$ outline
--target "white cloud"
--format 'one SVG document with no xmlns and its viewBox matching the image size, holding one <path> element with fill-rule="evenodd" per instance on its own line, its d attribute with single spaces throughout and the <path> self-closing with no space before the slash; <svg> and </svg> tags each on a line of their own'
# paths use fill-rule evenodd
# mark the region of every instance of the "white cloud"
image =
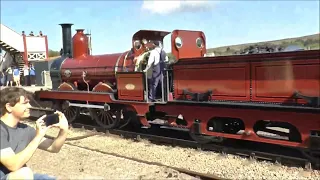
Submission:
<svg viewBox="0 0 320 180">
<path fill-rule="evenodd" d="M 210 10 L 217 1 L 203 0 L 196 1 L 196 0 L 193 1 L 189 0 L 159 0 L 161 1 L 153 0 L 144 0 L 142 7 L 143 12 L 144 11 L 148 11 L 155 14 L 160 14 L 165 15 L 173 13 L 182 12 L 197 12 L 201 11 Z"/>
</svg>

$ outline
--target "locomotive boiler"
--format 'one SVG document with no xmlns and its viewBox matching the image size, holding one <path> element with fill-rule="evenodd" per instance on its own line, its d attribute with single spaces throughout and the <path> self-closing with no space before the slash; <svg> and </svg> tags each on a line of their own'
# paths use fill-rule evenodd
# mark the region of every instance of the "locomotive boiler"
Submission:
<svg viewBox="0 0 320 180">
<path fill-rule="evenodd" d="M 63 56 L 52 63 L 51 70 L 51 77 L 53 84 L 53 89 L 66 90 L 81 90 L 94 91 L 113 92 L 116 88 L 116 79 L 115 75 L 119 72 L 132 72 L 136 67 L 134 58 L 145 52 L 148 47 L 148 43 L 142 43 L 141 38 L 148 39 L 149 41 L 154 40 L 163 41 L 163 37 L 170 33 L 162 31 L 139 31 L 133 36 L 133 40 L 132 42 L 134 47 L 130 50 L 120 53 L 97 55 L 91 55 L 88 48 L 88 36 L 85 34 L 83 29 L 77 29 L 75 35 L 71 38 L 71 28 L 72 24 L 60 24 L 62 28 L 63 42 Z"/>
</svg>

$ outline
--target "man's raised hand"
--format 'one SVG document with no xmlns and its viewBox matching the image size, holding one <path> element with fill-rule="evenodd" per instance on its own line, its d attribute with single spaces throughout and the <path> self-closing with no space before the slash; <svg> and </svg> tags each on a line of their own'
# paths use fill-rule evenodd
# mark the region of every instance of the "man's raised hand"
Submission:
<svg viewBox="0 0 320 180">
<path fill-rule="evenodd" d="M 36 135 L 42 137 L 44 137 L 48 129 L 52 127 L 53 126 L 48 126 L 48 127 L 46 126 L 44 121 L 43 119 L 47 116 L 45 115 L 41 116 L 36 122 Z"/>
<path fill-rule="evenodd" d="M 59 115 L 59 123 L 52 125 L 53 127 L 57 127 L 63 130 L 68 131 L 69 127 L 68 121 L 64 114 L 62 112 L 58 111 L 54 112 Z"/>
</svg>

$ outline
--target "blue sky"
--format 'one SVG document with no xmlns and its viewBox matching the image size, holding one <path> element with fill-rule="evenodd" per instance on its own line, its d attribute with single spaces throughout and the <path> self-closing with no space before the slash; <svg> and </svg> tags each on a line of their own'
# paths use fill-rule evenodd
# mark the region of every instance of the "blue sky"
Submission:
<svg viewBox="0 0 320 180">
<path fill-rule="evenodd" d="M 140 29 L 150 29 L 171 31 L 175 29 L 200 30 L 206 34 L 208 48 L 228 45 L 262 41 L 293 37 L 319 33 L 319 1 L 315 0 L 295 1 L 284 0 L 282 1 L 270 1 L 266 0 L 262 1 L 205 1 L 201 2 L 173 1 L 163 1 L 159 2 L 147 1 L 43 1 L 1 1 L 1 23 L 2 23 L 20 33 L 23 29 L 27 34 L 31 31 L 38 33 L 41 29 L 44 34 L 48 35 L 49 45 L 49 49 L 58 50 L 62 47 L 62 39 L 60 23 L 73 23 L 73 35 L 78 28 L 90 29 L 92 33 L 92 40 L 93 54 L 98 54 L 122 52 L 131 48 L 131 39 L 133 34 Z M 166 50 L 170 53 L 170 34 L 165 39 L 164 45 Z"/>
</svg>

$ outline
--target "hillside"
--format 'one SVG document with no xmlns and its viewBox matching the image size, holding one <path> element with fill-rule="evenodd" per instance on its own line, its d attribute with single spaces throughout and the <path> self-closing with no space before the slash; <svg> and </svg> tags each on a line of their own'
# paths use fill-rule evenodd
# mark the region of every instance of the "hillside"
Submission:
<svg viewBox="0 0 320 180">
<path fill-rule="evenodd" d="M 213 52 L 216 56 L 227 55 L 235 54 L 235 53 L 240 51 L 246 49 L 251 46 L 276 46 L 285 47 L 289 45 L 298 45 L 303 48 L 306 49 L 320 49 L 320 34 L 312 34 L 314 35 L 310 35 L 299 37 L 289 38 L 277 40 L 260 42 L 234 45 L 212 48 L 207 49 L 208 54 Z"/>
<path fill-rule="evenodd" d="M 248 48 L 251 46 L 276 46 L 285 47 L 291 44 L 294 45 L 298 45 L 304 48 L 305 49 L 320 49 L 320 35 L 319 33 L 317 34 L 309 35 L 305 36 L 290 38 L 282 39 L 278 40 L 261 42 L 251 43 L 242 44 L 226 46 L 214 48 L 208 48 L 206 52 L 211 53 L 213 52 L 216 56 L 228 55 L 232 55 L 243 50 Z M 59 51 L 55 51 L 51 50 L 49 52 L 49 57 L 52 57 L 59 56 Z M 171 59 L 172 57 L 171 53 L 168 53 L 169 58 Z"/>
</svg>

